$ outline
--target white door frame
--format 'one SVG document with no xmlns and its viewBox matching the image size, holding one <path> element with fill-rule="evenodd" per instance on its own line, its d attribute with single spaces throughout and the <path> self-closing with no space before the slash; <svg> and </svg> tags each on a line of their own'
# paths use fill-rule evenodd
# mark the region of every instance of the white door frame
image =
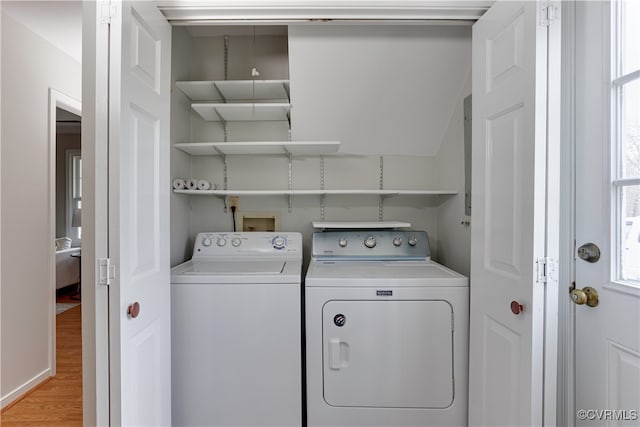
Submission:
<svg viewBox="0 0 640 427">
<path fill-rule="evenodd" d="M 2 181 L 1 177 L 2 175 L 1 171 L 2 159 L 0 153 L 0 224 L 1 224 L 1 216 L 2 208 L 1 210 L 2 196 Z M 0 51 L 0 100 L 2 99 L 2 55 Z M 2 3 L 0 0 L 0 48 L 2 45 Z M 0 140 L 2 133 L 1 131 L 2 127 L 2 107 L 0 102 Z M 0 247 L 0 272 L 2 268 L 2 252 Z M 0 289 L 2 289 L 2 285 L 1 274 L 0 277 Z M 1 231 L 2 227 L 0 226 L 0 242 L 1 240 Z"/>
<path fill-rule="evenodd" d="M 51 376 L 55 376 L 56 372 L 56 257 L 55 248 L 53 244 L 56 238 L 56 171 L 57 125 L 56 120 L 57 116 L 56 109 L 60 108 L 77 115 L 81 117 L 81 102 L 52 88 L 49 88 L 48 128 L 49 149 L 49 188 L 48 193 L 49 217 L 49 237 L 47 241 L 51 243 L 48 269 L 49 271 L 49 293 L 50 297 L 49 304 L 50 310 L 49 355 L 49 368 Z"/>
<path fill-rule="evenodd" d="M 108 211 L 106 197 L 97 197 L 106 194 L 107 173 L 105 161 L 107 149 L 106 111 L 96 111 L 95 105 L 86 105 L 83 120 L 83 175 L 87 192 L 83 201 L 83 250 L 86 260 L 83 264 L 83 293 L 85 300 L 83 314 L 83 405 L 85 425 L 104 425 L 109 423 L 109 385 L 107 288 L 97 284 L 97 268 L 91 260 L 107 256 L 106 248 L 95 247 L 96 234 L 106 234 L 106 220 L 104 212 Z M 398 1 L 389 9 L 389 2 L 372 0 L 365 4 L 353 2 L 339 13 L 331 6 L 322 1 L 289 1 L 297 16 L 284 9 L 271 9 L 263 5 L 259 7 L 253 2 L 229 2 L 208 10 L 213 23 L 223 24 L 235 19 L 251 17 L 246 23 L 266 23 L 276 17 L 288 20 L 300 19 L 333 13 L 338 17 L 354 19 L 373 18 L 391 23 L 395 19 L 403 18 L 424 19 L 438 15 L 442 19 L 445 13 L 454 9 L 444 7 L 434 8 L 432 2 Z M 563 129 L 561 167 L 560 266 L 570 266 L 569 261 L 573 255 L 572 208 L 571 200 L 573 175 L 572 158 L 572 132 L 571 99 L 566 96 L 572 93 L 569 84 L 572 71 L 569 55 L 572 37 L 571 13 L 565 12 L 572 8 L 572 0 L 563 3 L 563 97 L 562 111 Z M 108 45 L 108 26 L 102 23 L 96 2 L 83 2 L 83 99 L 88 95 L 95 99 L 107 96 L 107 58 L 96 58 L 96 46 Z M 572 325 L 568 316 L 568 300 L 562 291 L 571 278 L 571 268 L 560 268 L 559 323 L 559 369 L 558 420 L 573 420 L 571 401 L 572 393 L 566 388 L 571 379 L 570 373 Z M 479 12 L 490 8 L 492 1 L 468 2 L 467 16 L 457 11 L 458 15 L 448 15 L 449 19 L 477 19 Z M 172 9 L 172 13 L 180 13 L 180 3 L 172 0 L 161 0 L 156 3 L 164 10 Z M 87 140 L 97 126 L 102 136 L 99 140 Z M 93 194 L 96 189 L 104 191 Z M 547 384 L 547 391 L 553 386 Z"/>
<path fill-rule="evenodd" d="M 547 99 L 547 159 L 546 220 L 546 257 L 554 261 L 547 263 L 547 282 L 545 290 L 544 321 L 544 353 L 543 370 L 544 374 L 543 397 L 543 425 L 550 426 L 557 425 L 558 414 L 561 410 L 558 406 L 558 366 L 559 338 L 560 334 L 558 306 L 563 294 L 558 270 L 565 271 L 561 262 L 563 243 L 562 179 L 563 168 L 561 155 L 563 143 L 562 132 L 562 94 L 563 80 L 551 77 L 561 75 L 563 63 L 562 50 L 564 27 L 563 1 L 551 1 L 546 5 L 557 10 L 556 15 L 560 14 L 560 25 L 548 25 Z"/>
<path fill-rule="evenodd" d="M 194 21 L 213 25 L 220 24 L 271 25 L 277 22 L 285 25 L 289 23 L 303 23 L 312 20 L 365 20 L 370 24 L 419 24 L 425 20 L 439 20 L 454 25 L 461 22 L 478 20 L 496 0 L 472 0 L 461 2 L 453 0 L 442 1 L 422 0 L 343 0 L 337 1 L 315 0 L 285 0 L 279 1 L 233 0 L 212 0 L 205 2 L 201 0 L 155 0 L 154 2 L 172 25 L 187 25 Z"/>
<path fill-rule="evenodd" d="M 562 115 L 561 176 L 560 221 L 560 245 L 559 264 L 564 267 L 559 270 L 558 315 L 558 404 L 557 425 L 575 426 L 575 391 L 574 370 L 575 352 L 574 341 L 575 315 L 573 305 L 568 297 L 569 287 L 575 278 L 575 265 L 574 261 L 575 239 L 575 130 L 576 123 L 575 110 L 575 33 L 576 26 L 575 0 L 562 1 L 562 25 L 563 29 L 562 44 L 562 99 L 561 103 Z"/>
<path fill-rule="evenodd" d="M 101 15 L 105 10 L 103 2 L 83 1 L 83 39 L 82 90 L 84 113 L 82 118 L 83 198 L 82 220 L 83 228 L 82 286 L 83 306 L 82 314 L 83 400 L 83 422 L 85 426 L 106 426 L 110 424 L 109 411 L 109 340 L 108 287 L 99 283 L 99 274 L 96 259 L 108 257 L 107 237 L 108 227 L 108 64 L 108 56 L 98 56 L 98 52 L 107 52 L 109 36 L 109 25 Z"/>
</svg>

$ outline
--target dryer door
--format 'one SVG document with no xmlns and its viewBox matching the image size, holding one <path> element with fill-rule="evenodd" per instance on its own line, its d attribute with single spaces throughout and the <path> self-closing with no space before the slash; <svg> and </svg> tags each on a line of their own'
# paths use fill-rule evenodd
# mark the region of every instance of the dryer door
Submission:
<svg viewBox="0 0 640 427">
<path fill-rule="evenodd" d="M 328 301 L 323 308 L 323 363 L 324 399 L 329 405 L 347 407 L 434 408 L 445 408 L 452 404 L 454 396 L 453 349 L 453 314 L 451 305 L 447 301 L 437 300 L 405 301 Z"/>
</svg>

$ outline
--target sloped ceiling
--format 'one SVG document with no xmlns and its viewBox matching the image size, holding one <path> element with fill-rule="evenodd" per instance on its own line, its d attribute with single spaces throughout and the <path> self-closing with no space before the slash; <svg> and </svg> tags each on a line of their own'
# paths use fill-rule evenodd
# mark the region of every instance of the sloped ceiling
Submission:
<svg viewBox="0 0 640 427">
<path fill-rule="evenodd" d="M 292 137 L 298 140 L 338 140 L 342 142 L 341 152 L 359 154 L 437 155 L 457 102 L 461 102 L 462 90 L 470 74 L 471 62 L 471 26 L 322 26 L 300 25 L 289 28 L 289 49 Z"/>
</svg>

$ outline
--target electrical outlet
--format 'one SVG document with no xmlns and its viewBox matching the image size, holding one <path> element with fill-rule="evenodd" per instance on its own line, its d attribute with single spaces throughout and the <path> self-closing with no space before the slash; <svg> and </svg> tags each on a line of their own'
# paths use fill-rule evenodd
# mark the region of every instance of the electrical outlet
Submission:
<svg viewBox="0 0 640 427">
<path fill-rule="evenodd" d="M 239 197 L 237 196 L 229 196 L 228 201 L 229 207 L 235 207 L 236 211 L 239 209 Z"/>
</svg>

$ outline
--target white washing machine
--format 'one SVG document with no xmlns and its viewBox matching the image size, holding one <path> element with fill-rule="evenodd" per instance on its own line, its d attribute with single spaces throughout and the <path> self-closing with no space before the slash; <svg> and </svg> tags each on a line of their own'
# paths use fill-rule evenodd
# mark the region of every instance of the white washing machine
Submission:
<svg viewBox="0 0 640 427">
<path fill-rule="evenodd" d="M 468 340 L 468 278 L 430 260 L 428 234 L 423 231 L 362 230 L 358 231 L 334 231 L 313 233 L 312 257 L 305 282 L 307 411 L 308 427 L 349 426 L 467 426 Z"/>
<path fill-rule="evenodd" d="M 192 259 L 172 269 L 172 424 L 178 426 L 300 426 L 302 418 L 301 323 L 301 275 L 302 241 L 300 233 L 198 233 Z"/>
</svg>

